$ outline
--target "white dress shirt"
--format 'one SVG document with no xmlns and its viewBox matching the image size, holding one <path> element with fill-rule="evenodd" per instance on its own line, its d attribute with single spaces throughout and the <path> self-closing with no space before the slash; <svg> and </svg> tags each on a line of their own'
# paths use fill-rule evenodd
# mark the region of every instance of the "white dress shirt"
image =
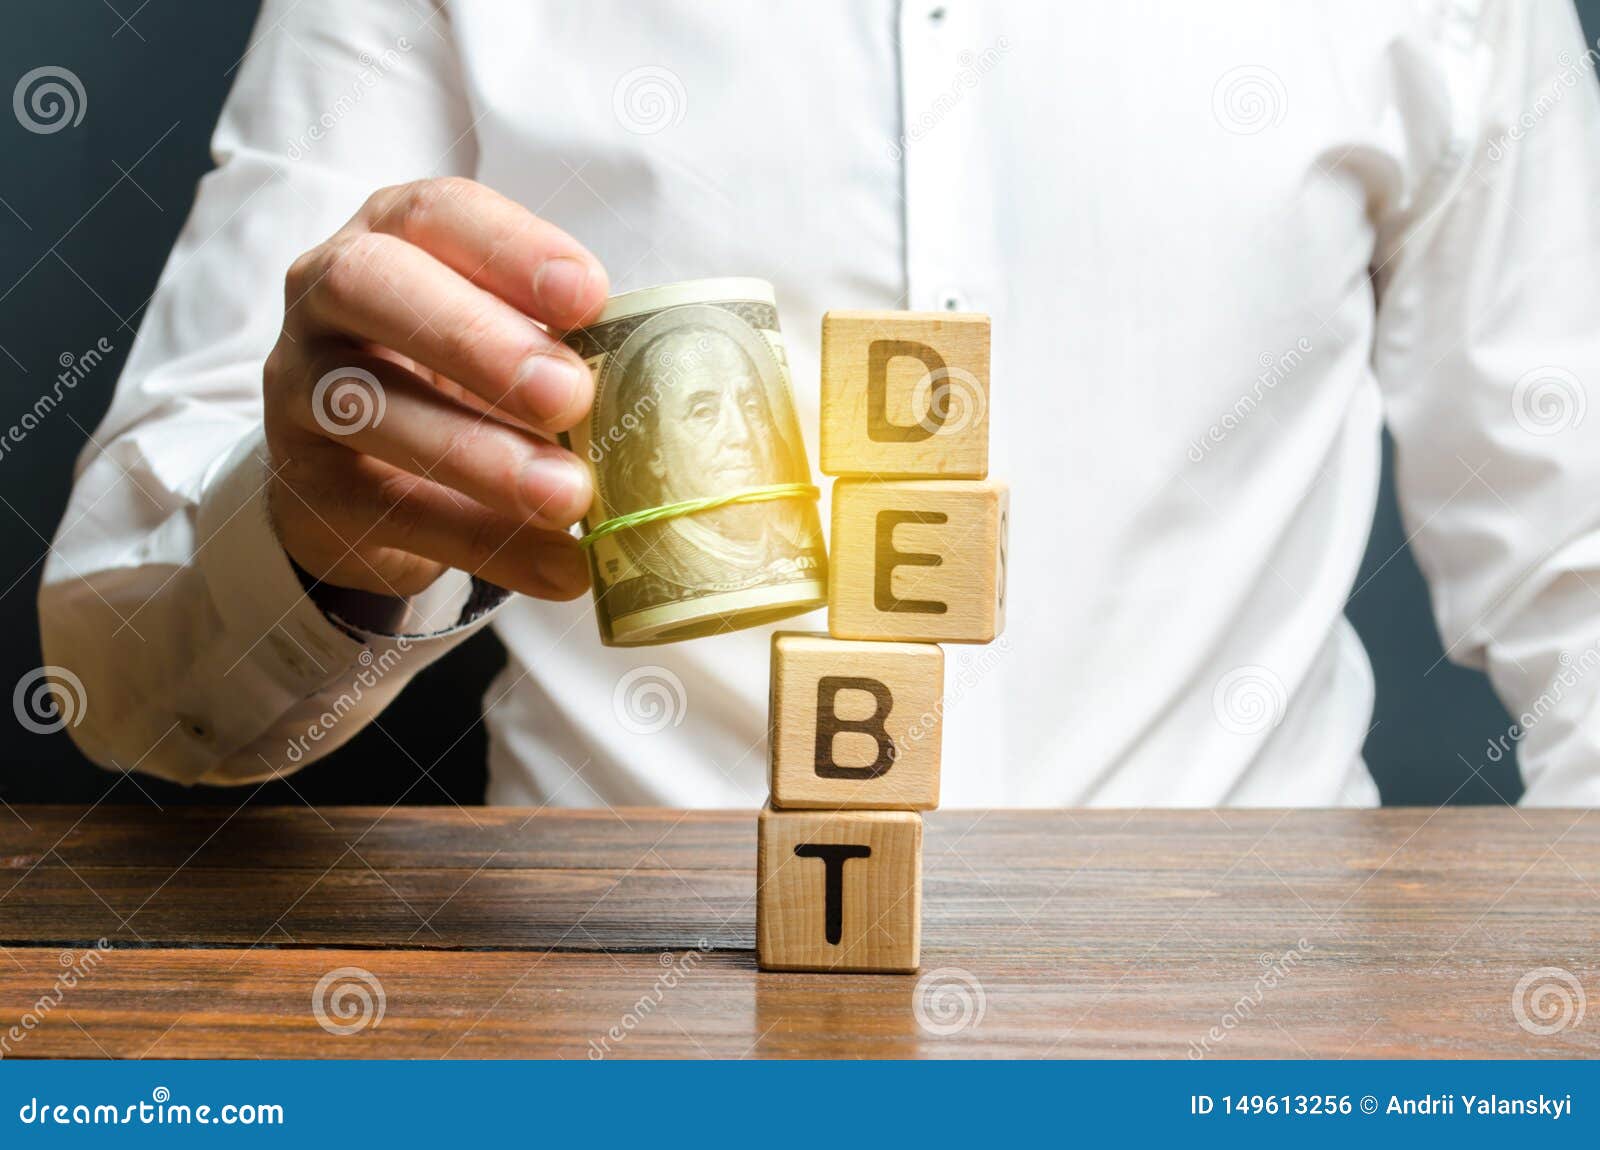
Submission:
<svg viewBox="0 0 1600 1150">
<path fill-rule="evenodd" d="M 765 798 L 768 631 L 631 650 L 601 647 L 590 602 L 469 604 L 465 576 L 447 577 L 381 633 L 309 601 L 268 524 L 260 430 L 262 362 L 280 330 L 283 272 L 383 185 L 450 173 L 479 179 L 571 232 L 607 264 L 615 291 L 706 276 L 757 276 L 775 284 L 802 423 L 815 464 L 820 315 L 846 307 L 979 310 L 993 316 L 992 473 L 1013 485 L 1008 632 L 993 648 L 947 648 L 944 805 L 1372 804 L 1378 796 L 1361 758 L 1374 691 L 1368 661 L 1343 613 L 1372 522 L 1384 420 L 1396 436 L 1402 509 L 1450 658 L 1485 669 L 1513 713 L 1528 803 L 1600 803 L 1600 414 L 1585 416 L 1586 388 L 1600 381 L 1600 113 L 1591 54 L 1568 3 L 1065 4 L 819 0 L 788 4 L 452 1 L 436 12 L 409 3 L 268 1 L 214 136 L 215 159 L 149 308 L 109 413 L 86 453 L 40 594 L 47 660 L 80 677 L 87 704 L 74 736 L 97 762 L 183 781 L 246 782 L 302 767 L 373 720 L 412 674 L 482 625 L 496 626 L 511 658 L 487 697 L 493 803 L 754 806 Z M 825 628 L 821 613 L 785 625 Z"/>
</svg>

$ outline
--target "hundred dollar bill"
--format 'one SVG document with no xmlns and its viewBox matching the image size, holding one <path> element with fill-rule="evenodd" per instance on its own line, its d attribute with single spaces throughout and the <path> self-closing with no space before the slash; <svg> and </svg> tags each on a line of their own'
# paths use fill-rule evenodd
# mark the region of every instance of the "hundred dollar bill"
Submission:
<svg viewBox="0 0 1600 1150">
<path fill-rule="evenodd" d="M 590 420 L 562 436 L 563 443 L 590 464 L 596 498 L 582 526 L 585 533 L 619 515 L 768 485 L 812 482 L 791 393 L 786 357 L 772 287 L 756 279 L 709 279 L 644 289 L 612 298 L 596 322 L 565 337 L 594 372 L 595 398 Z M 757 625 L 815 609 L 826 601 L 826 553 L 815 500 L 799 497 L 724 506 L 628 528 L 595 539 L 589 551 L 601 640 L 610 647 L 664 643 Z"/>
</svg>

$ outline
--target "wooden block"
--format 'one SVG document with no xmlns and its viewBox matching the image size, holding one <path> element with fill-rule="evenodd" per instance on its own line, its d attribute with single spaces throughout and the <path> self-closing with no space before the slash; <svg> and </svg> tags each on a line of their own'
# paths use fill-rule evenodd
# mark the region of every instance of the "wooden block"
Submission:
<svg viewBox="0 0 1600 1150">
<path fill-rule="evenodd" d="M 925 810 L 938 806 L 944 657 L 941 647 L 927 643 L 848 641 L 817 634 L 777 633 L 772 638 L 769 774 L 773 805 L 778 808 Z"/>
<path fill-rule="evenodd" d="M 807 812 L 778 811 L 768 807 L 758 817 L 757 958 L 762 969 L 783 970 L 915 972 L 919 963 L 920 941 L 922 819 L 918 813 L 893 811 Z"/>
<path fill-rule="evenodd" d="M 820 470 L 834 476 L 984 478 L 988 473 L 990 321 L 987 315 L 943 312 L 831 311 L 822 317 Z"/>
<path fill-rule="evenodd" d="M 885 482 L 841 481 L 833 490 L 828 629 L 835 638 L 985 643 L 993 640 L 1004 627 L 1009 490 L 998 481 L 911 481 Z"/>
</svg>

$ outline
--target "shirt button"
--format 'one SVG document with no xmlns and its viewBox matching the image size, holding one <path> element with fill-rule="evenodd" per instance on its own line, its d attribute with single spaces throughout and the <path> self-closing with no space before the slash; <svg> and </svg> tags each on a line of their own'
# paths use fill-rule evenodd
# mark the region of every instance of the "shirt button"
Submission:
<svg viewBox="0 0 1600 1150">
<path fill-rule="evenodd" d="M 943 5 L 933 7 L 928 11 L 927 15 L 929 22 L 935 25 L 940 24 L 943 20 L 946 14 L 946 9 Z"/>
<path fill-rule="evenodd" d="M 953 289 L 946 289 L 939 294 L 938 304 L 940 309 L 950 312 L 960 312 L 968 310 L 966 297 L 961 293 Z"/>
</svg>

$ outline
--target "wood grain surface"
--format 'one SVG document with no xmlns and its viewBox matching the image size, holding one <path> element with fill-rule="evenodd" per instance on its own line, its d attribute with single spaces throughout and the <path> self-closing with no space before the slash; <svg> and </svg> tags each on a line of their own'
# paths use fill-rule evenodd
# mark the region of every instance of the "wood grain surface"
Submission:
<svg viewBox="0 0 1600 1150">
<path fill-rule="evenodd" d="M 1476 808 L 1366 811 L 933 812 L 925 818 L 922 976 L 757 973 L 754 954 L 755 812 L 438 810 L 22 807 L 0 814 L 0 1045 L 5 1057 L 540 1057 L 745 1056 L 1563 1057 L 1600 1055 L 1600 821 L 1583 812 Z"/>
</svg>

